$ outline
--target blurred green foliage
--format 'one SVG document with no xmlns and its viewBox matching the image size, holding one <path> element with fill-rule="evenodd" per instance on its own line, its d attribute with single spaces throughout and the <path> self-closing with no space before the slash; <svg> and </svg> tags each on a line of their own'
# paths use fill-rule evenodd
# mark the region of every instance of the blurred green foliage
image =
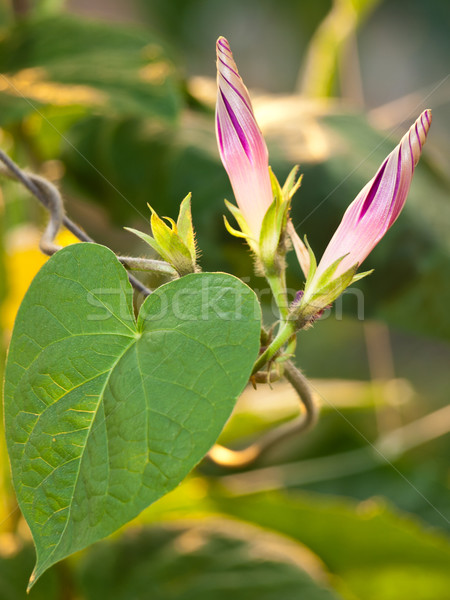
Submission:
<svg viewBox="0 0 450 600">
<path fill-rule="evenodd" d="M 290 600 L 302 596 L 312 600 L 338 600 L 338 596 L 320 582 L 316 582 L 298 565 L 300 549 L 282 538 L 234 521 L 211 519 L 200 524 L 196 522 L 155 526 L 147 529 L 129 530 L 118 542 L 101 544 L 85 555 L 80 570 L 81 587 L 85 592 L 86 600 L 93 600 L 105 595 L 112 600 L 128 600 L 130 596 L 135 598 L 154 597 L 160 600 L 208 600 L 213 597 L 219 600 L 228 600 L 231 594 L 237 600 L 269 600 L 281 597 Z"/>
<path fill-rule="evenodd" d="M 55 600 L 60 597 L 63 589 L 62 583 L 59 579 L 56 569 L 45 574 L 35 587 L 30 594 L 26 594 L 25 587 L 35 563 L 35 551 L 31 544 L 22 545 L 15 547 L 13 542 L 5 537 L 0 544 L 0 550 L 1 554 L 0 563 L 0 596 L 1 600 L 15 600 L 24 599 L 28 597 L 32 600 Z"/>
<path fill-rule="evenodd" d="M 398 598 L 399 588 L 402 595 L 425 599 L 444 598 L 450 582 L 450 549 L 445 538 L 423 530 L 415 523 L 392 513 L 381 504 L 373 501 L 356 509 L 344 501 L 323 500 L 319 497 L 289 497 L 279 494 L 251 495 L 223 501 L 232 514 L 263 526 L 273 528 L 306 544 L 322 558 L 330 571 L 340 576 L 356 597 L 369 600 L 381 598 L 388 600 Z"/>
<path fill-rule="evenodd" d="M 6 94 L 2 94 L 1 119 L 0 124 L 12 123 L 21 114 L 36 113 L 42 105 L 54 104 L 63 106 L 80 105 L 99 110 L 106 106 L 110 115 L 140 115 L 155 118 L 162 121 L 173 122 L 180 108 L 179 82 L 175 68 L 158 40 L 144 31 L 114 27 L 101 23 L 90 23 L 62 15 L 21 21 L 10 29 L 0 42 L 0 69 L 8 77 L 3 79 L 2 87 Z"/>
</svg>

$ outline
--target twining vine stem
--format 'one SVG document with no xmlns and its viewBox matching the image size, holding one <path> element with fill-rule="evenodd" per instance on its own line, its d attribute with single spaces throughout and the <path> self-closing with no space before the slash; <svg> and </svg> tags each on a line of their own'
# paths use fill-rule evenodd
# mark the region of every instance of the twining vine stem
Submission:
<svg viewBox="0 0 450 600">
<path fill-rule="evenodd" d="M 293 437 L 305 432 L 313 427 L 317 420 L 319 411 L 311 388 L 306 378 L 292 362 L 288 361 L 284 364 L 284 375 L 296 392 L 303 409 L 302 413 L 297 418 L 269 431 L 263 435 L 255 442 L 245 448 L 238 450 L 233 450 L 217 444 L 210 450 L 208 457 L 211 461 L 220 466 L 230 468 L 237 468 L 246 467 L 254 463 L 275 447 L 283 443 L 289 438 Z"/>
<path fill-rule="evenodd" d="M 2 174 L 13 178 L 22 183 L 49 212 L 50 220 L 40 242 L 40 250 L 47 255 L 52 255 L 61 248 L 53 242 L 62 225 L 82 242 L 95 243 L 93 239 L 87 234 L 65 214 L 62 198 L 56 186 L 38 175 L 25 173 L 0 149 L 0 159 L 8 169 L 1 169 Z M 141 258 L 123 257 L 117 256 L 118 260 L 128 269 L 144 270 L 156 272 L 173 277 L 177 276 L 175 269 L 163 261 Z M 128 272 L 128 277 L 131 284 L 136 290 L 146 297 L 152 292 L 139 280 Z"/>
<path fill-rule="evenodd" d="M 283 364 L 283 374 L 296 391 L 303 409 L 302 414 L 296 419 L 271 430 L 254 443 L 241 450 L 232 450 L 217 444 L 210 450 L 208 456 L 211 461 L 222 467 L 233 468 L 247 466 L 257 460 L 269 450 L 287 438 L 305 431 L 316 423 L 318 411 L 311 389 L 306 378 L 289 360 Z M 0 165 L 0 173 L 22 183 L 49 213 L 49 222 L 40 240 L 40 250 L 49 257 L 61 249 L 54 241 L 62 225 L 82 242 L 95 243 L 95 241 L 65 214 L 63 201 L 57 188 L 49 181 L 37 175 L 25 172 L 17 166 L 11 158 L 0 149 L 0 160 L 4 166 Z M 284 321 L 278 334 L 266 350 L 261 355 L 255 364 L 253 372 L 257 381 L 268 381 L 269 374 L 259 372 L 295 334 L 292 322 Z M 150 271 L 174 278 L 179 276 L 174 268 L 165 261 L 143 258 L 117 256 L 118 259 L 126 269 Z M 147 297 L 151 292 L 142 282 L 130 273 L 128 273 L 129 280 L 134 289 Z M 263 340 L 268 338 L 266 330 L 262 329 L 261 335 Z"/>
</svg>

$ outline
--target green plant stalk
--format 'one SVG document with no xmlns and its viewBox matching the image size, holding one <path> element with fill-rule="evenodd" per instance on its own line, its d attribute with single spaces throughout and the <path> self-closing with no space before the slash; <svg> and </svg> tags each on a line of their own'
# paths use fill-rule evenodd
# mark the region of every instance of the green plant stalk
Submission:
<svg viewBox="0 0 450 600">
<path fill-rule="evenodd" d="M 283 269 L 282 271 L 273 275 L 266 275 L 266 278 L 269 284 L 278 309 L 282 324 L 287 322 L 289 318 L 289 305 L 287 296 L 286 285 L 285 270 Z M 287 352 L 292 355 L 295 351 L 296 345 L 296 332 L 294 332 L 287 348 Z"/>
<path fill-rule="evenodd" d="M 296 330 L 295 321 L 284 321 L 281 326 L 276 337 L 255 363 L 253 368 L 252 375 L 257 372 L 278 353 L 278 352 L 290 339 L 295 334 Z"/>
<path fill-rule="evenodd" d="M 288 319 L 289 311 L 289 307 L 287 298 L 285 278 L 285 271 L 283 270 L 280 272 L 275 274 L 265 275 L 270 287 L 278 309 L 281 321 L 284 322 Z"/>
<path fill-rule="evenodd" d="M 289 355 L 293 356 L 295 352 L 297 343 L 297 339 L 296 335 L 297 331 L 295 331 L 295 332 L 289 341 L 287 346 L 286 349 L 286 353 Z"/>
</svg>

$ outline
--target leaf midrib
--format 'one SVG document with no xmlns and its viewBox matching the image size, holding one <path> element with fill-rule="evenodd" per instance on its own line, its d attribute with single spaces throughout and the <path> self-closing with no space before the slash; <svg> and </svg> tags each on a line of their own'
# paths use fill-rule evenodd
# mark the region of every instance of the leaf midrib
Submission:
<svg viewBox="0 0 450 600">
<path fill-rule="evenodd" d="M 47 566 L 51 561 L 51 559 L 59 547 L 64 537 L 67 527 L 69 523 L 75 495 L 75 491 L 78 483 L 83 459 L 90 435 L 100 407 L 102 404 L 105 391 L 111 376 L 116 366 L 130 348 L 136 343 L 138 338 L 133 337 L 132 341 L 115 360 L 110 369 L 98 397 L 99 399 L 88 430 L 86 436 L 86 442 L 80 455 L 79 460 L 79 465 L 73 486 L 73 492 L 71 496 L 71 501 L 68 508 L 67 518 L 64 528 L 59 537 L 59 540 L 52 551 L 41 565 L 39 565 L 39 550 L 36 542 L 37 561 L 30 581 L 35 579 L 46 570 Z"/>
</svg>

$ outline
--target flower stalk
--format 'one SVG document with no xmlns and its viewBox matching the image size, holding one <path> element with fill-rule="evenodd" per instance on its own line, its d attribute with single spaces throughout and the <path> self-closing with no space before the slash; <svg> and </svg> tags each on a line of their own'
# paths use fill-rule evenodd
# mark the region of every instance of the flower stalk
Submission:
<svg viewBox="0 0 450 600">
<path fill-rule="evenodd" d="M 255 363 L 252 374 L 254 374 L 261 370 L 265 365 L 275 358 L 278 353 L 290 340 L 296 334 L 296 325 L 294 321 L 287 320 L 282 324 L 275 338 L 260 356 Z"/>
</svg>

